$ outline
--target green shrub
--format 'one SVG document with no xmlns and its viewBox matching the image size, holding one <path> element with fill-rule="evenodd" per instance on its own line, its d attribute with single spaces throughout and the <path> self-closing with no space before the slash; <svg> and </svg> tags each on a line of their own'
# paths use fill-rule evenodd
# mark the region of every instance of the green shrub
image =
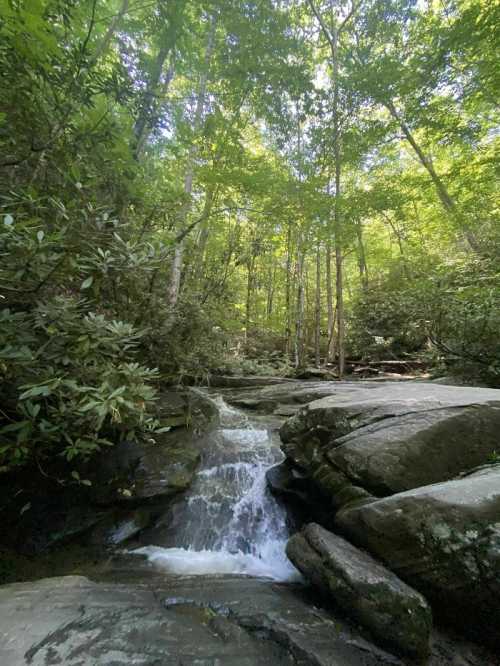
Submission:
<svg viewBox="0 0 500 666">
<path fill-rule="evenodd" d="M 13 312 L 6 309 L 0 312 L 0 377 L 4 399 L 0 432 L 0 471 L 8 471 L 13 467 L 33 462 L 40 464 L 55 455 L 67 460 L 86 459 L 103 447 L 123 438 L 137 438 L 158 425 L 152 416 L 151 407 L 155 397 L 153 383 L 157 378 L 158 372 L 144 367 L 132 359 L 145 333 L 126 323 L 107 319 L 104 315 L 92 313 L 87 302 L 70 297 L 57 296 L 51 300 L 41 303 L 31 312 Z"/>
</svg>

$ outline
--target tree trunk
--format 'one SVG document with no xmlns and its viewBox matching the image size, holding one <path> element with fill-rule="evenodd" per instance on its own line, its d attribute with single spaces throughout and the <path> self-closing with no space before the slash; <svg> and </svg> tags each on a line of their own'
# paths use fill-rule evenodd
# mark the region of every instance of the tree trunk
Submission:
<svg viewBox="0 0 500 666">
<path fill-rule="evenodd" d="M 319 368 L 321 364 L 321 258 L 320 245 L 318 241 L 316 256 L 316 282 L 315 305 L 315 333 L 314 337 L 315 355 L 315 365 Z"/>
<path fill-rule="evenodd" d="M 334 310 L 333 300 L 332 277 L 332 267 L 331 265 L 332 253 L 330 241 L 328 241 L 326 248 L 326 281 L 327 303 L 328 324 L 327 328 L 328 340 L 328 344 L 326 358 L 326 362 L 331 364 L 335 359 L 335 318 L 336 314 Z"/>
<path fill-rule="evenodd" d="M 358 245 L 358 265 L 359 269 L 361 286 L 365 291 L 368 287 L 368 272 L 363 237 L 363 231 L 361 221 L 358 220 L 356 223 L 356 230 Z"/>
<path fill-rule="evenodd" d="M 276 269 L 275 265 L 269 267 L 268 277 L 267 296 L 266 313 L 266 317 L 268 325 L 270 324 L 273 312 L 274 299 L 275 285 Z"/>
<path fill-rule="evenodd" d="M 303 278 L 304 266 L 304 251 L 302 245 L 301 238 L 298 242 L 297 253 L 296 273 L 297 275 L 297 299 L 296 312 L 295 335 L 295 367 L 300 368 L 304 366 L 304 307 L 305 303 Z"/>
<path fill-rule="evenodd" d="M 286 267 L 286 284 L 285 301 L 286 317 L 285 340 L 285 351 L 287 359 L 289 360 L 291 356 L 292 312 L 291 314 L 291 268 L 292 264 L 291 241 L 291 228 L 292 226 L 290 221 L 288 221 L 287 232 L 287 244 Z"/>
<path fill-rule="evenodd" d="M 255 278 L 255 256 L 253 252 L 251 257 L 247 264 L 247 290 L 246 294 L 245 317 L 245 341 L 249 340 L 248 339 L 248 332 L 251 326 L 251 316 L 252 298 L 254 286 Z"/>
<path fill-rule="evenodd" d="M 338 363 L 338 374 L 341 379 L 345 370 L 345 331 L 343 289 L 343 261 L 340 234 L 341 221 L 340 216 L 341 174 L 340 135 L 339 102 L 339 90 L 338 31 L 335 27 L 332 33 L 332 50 L 334 83 L 333 102 L 334 122 L 333 145 L 335 168 L 334 226 L 335 246 L 336 280 L 337 339 Z"/>
</svg>

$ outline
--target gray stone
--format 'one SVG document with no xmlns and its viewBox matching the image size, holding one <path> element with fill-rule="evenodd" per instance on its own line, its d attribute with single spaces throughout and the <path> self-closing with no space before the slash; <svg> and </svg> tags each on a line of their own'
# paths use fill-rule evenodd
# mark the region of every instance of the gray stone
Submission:
<svg viewBox="0 0 500 666">
<path fill-rule="evenodd" d="M 370 630 L 375 639 L 383 645 L 395 648 L 397 652 L 416 657 L 426 656 L 429 651 L 429 640 L 432 624 L 431 610 L 423 596 L 410 587 L 366 553 L 361 551 L 342 538 L 311 522 L 301 532 L 294 535 L 287 544 L 287 555 L 304 576 L 331 598 L 338 607 Z"/>
<path fill-rule="evenodd" d="M 93 528 L 90 533 L 88 538 L 88 542 L 95 545 L 116 546 L 124 543 L 137 535 L 150 524 L 152 517 L 151 512 L 146 509 L 136 509 L 128 511 L 118 510 L 114 511 Z"/>
<path fill-rule="evenodd" d="M 292 381 L 291 379 L 275 376 L 261 376 L 259 375 L 253 376 L 219 375 L 211 375 L 209 378 L 209 384 L 211 387 L 224 388 L 258 387 L 280 384 L 284 384 Z"/>
<path fill-rule="evenodd" d="M 283 666 L 287 665 L 344 666 L 402 664 L 398 659 L 372 645 L 344 623 L 333 621 L 326 613 L 309 606 L 293 588 L 250 579 L 227 578 L 155 579 L 148 584 L 95 583 L 83 577 L 71 576 L 0 587 L 0 608 L 1 628 L 0 663 L 7 666 L 63 664 L 67 666 L 125 665 L 158 666 Z"/>
<path fill-rule="evenodd" d="M 189 431 L 177 430 L 175 432 L 158 435 L 155 442 L 147 443 L 123 442 L 114 446 L 100 461 L 100 466 L 88 475 L 92 482 L 90 490 L 93 501 L 100 504 L 130 503 L 175 495 L 189 487 L 192 481 L 200 459 L 200 453 L 196 439 Z"/>
<path fill-rule="evenodd" d="M 328 484 L 332 488 L 361 487 L 366 492 L 381 496 L 452 478 L 463 471 L 484 463 L 498 447 L 498 433 L 500 429 L 500 390 L 436 385 L 431 383 L 415 382 L 349 386 L 333 395 L 310 403 L 284 424 L 281 430 L 284 451 L 290 459 L 313 475 L 323 478 L 325 491 L 329 495 Z M 344 494 L 349 502 L 357 494 L 355 490 Z M 346 503 L 332 496 L 336 508 Z"/>
<path fill-rule="evenodd" d="M 80 576 L 62 577 L 0 587 L 0 664 L 7 666 L 127 666 L 134 664 L 141 666 L 373 666 L 395 665 L 404 666 L 408 663 L 373 645 L 347 622 L 312 604 L 308 590 L 301 586 L 233 576 L 171 577 L 156 575 L 150 570 L 140 570 L 135 559 L 134 564 L 101 576 L 99 583 Z M 431 641 L 431 654 L 425 666 L 446 666 L 464 664 L 468 666 L 497 666 L 495 657 L 485 650 L 459 639 L 434 632 Z"/>
<path fill-rule="evenodd" d="M 346 507 L 337 514 L 336 521 L 339 529 L 355 543 L 365 548 L 388 565 L 399 576 L 425 594 L 440 612 L 473 636 L 500 643 L 500 509 L 500 465 L 491 465 L 458 479 L 417 488 L 358 507 Z"/>
</svg>

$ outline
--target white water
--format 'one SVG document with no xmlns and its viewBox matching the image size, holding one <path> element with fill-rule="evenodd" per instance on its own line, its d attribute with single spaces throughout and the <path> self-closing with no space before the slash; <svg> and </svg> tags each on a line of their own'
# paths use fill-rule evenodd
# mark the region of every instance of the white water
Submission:
<svg viewBox="0 0 500 666">
<path fill-rule="evenodd" d="M 220 573 L 227 574 L 244 574 L 283 581 L 297 579 L 299 574 L 286 557 L 285 545 L 289 535 L 284 508 L 278 504 L 268 490 L 265 477 L 266 470 L 283 458 L 278 443 L 270 430 L 264 426 L 253 426 L 243 413 L 226 405 L 220 396 L 213 399 L 219 411 L 220 427 L 208 435 L 203 445 L 204 453 L 202 463 L 190 490 L 177 502 L 159 522 L 154 531 L 155 545 L 148 545 L 131 552 L 145 555 L 154 566 L 172 574 L 187 575 Z"/>
</svg>

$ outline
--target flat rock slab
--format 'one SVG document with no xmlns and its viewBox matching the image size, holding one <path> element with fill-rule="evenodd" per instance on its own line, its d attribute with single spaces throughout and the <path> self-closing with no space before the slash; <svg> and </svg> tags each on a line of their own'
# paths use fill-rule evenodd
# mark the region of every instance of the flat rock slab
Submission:
<svg viewBox="0 0 500 666">
<path fill-rule="evenodd" d="M 471 635 L 500 645 L 500 465 L 490 465 L 461 478 L 404 492 L 360 506 L 342 509 L 336 516 L 337 526 L 355 543 L 367 549 L 383 561 L 402 578 L 422 591 L 450 620 L 455 622 Z"/>
<path fill-rule="evenodd" d="M 371 644 L 346 622 L 312 605 L 305 588 L 261 580 L 234 576 L 170 577 L 147 575 L 137 567 L 129 571 L 124 569 L 113 575 L 113 581 L 94 582 L 79 576 L 52 578 L 0 587 L 0 664 L 7 666 L 52 666 L 58 664 L 66 666 L 272 666 L 379 666 L 408 664 Z M 469 644 L 435 634 L 432 641 L 432 654 L 425 666 L 497 666 L 495 659 L 486 651 Z"/>
<path fill-rule="evenodd" d="M 399 660 L 373 646 L 345 625 L 334 621 L 325 613 L 307 605 L 291 588 L 253 579 L 204 578 L 172 579 L 162 586 L 158 579 L 153 586 L 92 582 L 84 577 L 70 576 L 0 587 L 0 663 L 10 666 L 63 664 L 67 666 L 125 665 L 158 666 L 277 666 L 285 665 L 348 666 L 386 664 L 402 664 Z"/>
<path fill-rule="evenodd" d="M 257 410 L 269 413 L 274 411 L 278 415 L 288 416 L 296 412 L 299 407 L 312 401 L 331 396 L 340 396 L 352 393 L 360 389 L 361 384 L 365 390 L 380 387 L 379 383 L 368 381 L 313 381 L 289 380 L 274 385 L 242 387 L 238 390 L 226 391 L 224 397 L 228 403 L 243 408 Z"/>
<path fill-rule="evenodd" d="M 257 375 L 253 376 L 219 375 L 211 375 L 209 378 L 209 386 L 219 388 L 228 388 L 257 387 L 283 384 L 294 381 L 287 378 L 275 376 L 261 376 Z"/>
<path fill-rule="evenodd" d="M 498 447 L 498 434 L 500 430 L 500 390 L 477 388 L 444 386 L 422 382 L 359 385 L 339 388 L 335 394 L 309 403 L 283 425 L 281 432 L 286 455 L 298 465 L 323 477 L 330 471 L 344 475 L 352 483 L 375 495 L 382 496 L 449 479 L 464 471 L 485 463 Z"/>
<path fill-rule="evenodd" d="M 310 522 L 301 532 L 294 535 L 287 544 L 287 555 L 304 576 L 331 598 L 334 603 L 357 621 L 369 629 L 374 637 L 383 645 L 395 648 L 397 652 L 415 657 L 423 657 L 429 653 L 429 641 L 432 625 L 432 614 L 429 606 L 423 596 L 407 585 L 368 554 L 358 549 L 344 539 Z"/>
</svg>

